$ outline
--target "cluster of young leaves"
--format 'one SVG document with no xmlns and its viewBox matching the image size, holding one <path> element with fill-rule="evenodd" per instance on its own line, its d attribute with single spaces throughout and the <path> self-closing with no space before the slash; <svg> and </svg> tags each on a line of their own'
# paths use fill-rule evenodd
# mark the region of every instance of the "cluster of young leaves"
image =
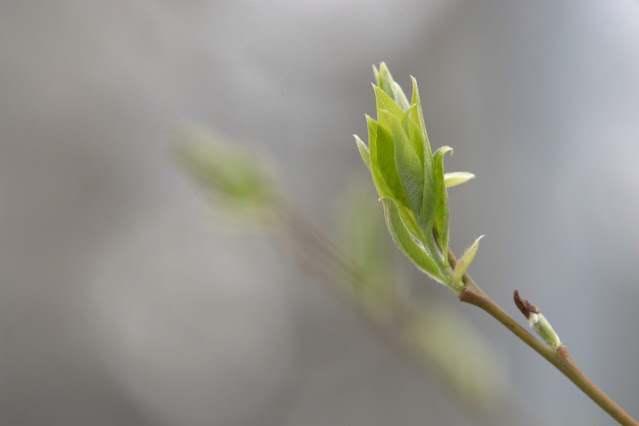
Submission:
<svg viewBox="0 0 639 426">
<path fill-rule="evenodd" d="M 460 172 L 445 174 L 443 163 L 445 154 L 453 149 L 448 146 L 443 146 L 433 153 L 427 135 L 417 84 L 412 77 L 413 91 L 410 102 L 398 83 L 394 81 L 386 65 L 381 62 L 379 70 L 373 66 L 376 83 L 373 87 L 376 99 L 377 121 L 367 115 L 368 133 L 368 146 L 356 135 L 355 139 L 362 158 L 369 169 L 383 205 L 387 226 L 393 239 L 403 252 L 424 272 L 434 279 L 459 293 L 463 288 L 462 278 L 473 259 L 481 237 L 477 239 L 453 269 L 448 260 L 449 212 L 447 188 L 464 182 L 474 177 L 471 173 Z"/>
</svg>

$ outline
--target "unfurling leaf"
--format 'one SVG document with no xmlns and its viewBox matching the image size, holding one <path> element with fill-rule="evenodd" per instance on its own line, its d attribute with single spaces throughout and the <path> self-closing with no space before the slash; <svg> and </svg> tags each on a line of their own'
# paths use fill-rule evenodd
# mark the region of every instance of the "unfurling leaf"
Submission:
<svg viewBox="0 0 639 426">
<path fill-rule="evenodd" d="M 476 239 L 474 243 L 470 246 L 464 254 L 459 260 L 454 270 L 453 281 L 456 284 L 461 284 L 462 279 L 468 268 L 472 262 L 478 249 L 479 242 L 484 236 L 482 235 Z"/>
<path fill-rule="evenodd" d="M 410 259 L 424 272 L 437 281 L 446 284 L 441 272 L 433 259 L 428 256 L 424 250 L 410 235 L 401 219 L 397 205 L 392 198 L 384 197 L 380 200 L 383 202 L 386 222 L 387 226 L 392 237 L 395 242 L 409 259 Z"/>
<path fill-rule="evenodd" d="M 448 233 L 449 215 L 448 198 L 444 180 L 444 170 L 443 161 L 444 155 L 453 149 L 448 146 L 443 146 L 437 150 L 433 156 L 434 188 L 436 200 L 435 215 L 435 226 L 439 239 L 439 243 L 442 253 L 447 253 L 448 249 Z"/>
</svg>

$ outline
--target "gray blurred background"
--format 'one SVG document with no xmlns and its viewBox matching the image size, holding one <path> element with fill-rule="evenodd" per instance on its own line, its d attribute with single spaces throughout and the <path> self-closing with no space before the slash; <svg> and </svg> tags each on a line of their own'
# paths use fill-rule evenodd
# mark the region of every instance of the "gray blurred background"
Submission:
<svg viewBox="0 0 639 426">
<path fill-rule="evenodd" d="M 261 151 L 272 160 L 290 197 L 329 233 L 333 228 L 336 201 L 347 180 L 366 174 L 350 134 L 365 134 L 364 113 L 374 114 L 371 64 L 384 60 L 406 90 L 413 74 L 419 82 L 431 144 L 455 147 L 446 169 L 474 171 L 478 179 L 451 192 L 452 248 L 459 253 L 478 235 L 487 234 L 470 271 L 477 282 L 514 316 L 513 288 L 541 307 L 586 373 L 634 416 L 639 416 L 639 284 L 636 271 L 639 257 L 639 4 L 635 1 L 261 1 L 4 1 L 0 3 L 0 417 L 1 425 L 474 425 L 480 421 L 458 406 L 451 395 L 386 349 L 348 309 L 306 276 L 260 232 L 234 233 L 213 224 L 207 202 L 174 165 L 169 148 L 173 131 L 186 121 L 207 124 L 233 140 Z M 483 332 L 487 343 L 502 355 L 515 407 L 499 407 L 496 424 L 614 424 L 567 380 L 484 313 L 456 302 L 449 292 L 421 277 L 419 283 Z"/>
</svg>

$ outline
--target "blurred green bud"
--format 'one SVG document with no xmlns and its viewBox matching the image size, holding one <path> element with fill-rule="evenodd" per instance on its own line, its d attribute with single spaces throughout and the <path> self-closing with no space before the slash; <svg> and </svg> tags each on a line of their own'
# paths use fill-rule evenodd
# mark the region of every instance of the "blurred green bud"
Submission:
<svg viewBox="0 0 639 426">
<path fill-rule="evenodd" d="M 226 142 L 222 138 L 207 130 L 196 127 L 190 127 L 177 134 L 176 153 L 177 159 L 193 178 L 201 184 L 208 193 L 223 202 L 235 212 L 254 217 L 273 207 L 276 200 L 276 193 L 272 176 L 267 170 L 263 162 L 251 152 L 239 146 Z"/>
<path fill-rule="evenodd" d="M 357 267 L 356 272 L 353 276 L 353 289 L 357 300 L 369 314 L 379 319 L 385 318 L 385 322 L 392 317 L 397 300 L 401 280 L 393 262 L 393 248 L 387 234 L 383 228 L 384 216 L 382 212 L 370 210 L 375 208 L 375 200 L 373 190 L 368 182 L 362 182 L 361 178 L 349 184 L 340 199 L 339 205 L 338 240 L 346 255 Z"/>
<path fill-rule="evenodd" d="M 401 88 L 394 80 L 386 65 L 382 62 L 378 69 L 373 66 L 376 82 L 373 86 L 376 99 L 377 121 L 366 115 L 368 130 L 368 147 L 356 136 L 356 140 L 359 151 L 370 172 L 384 206 L 387 226 L 396 243 L 416 265 L 434 279 L 452 288 L 456 293 L 454 274 L 448 259 L 449 215 L 447 188 L 470 180 L 474 175 L 462 172 L 444 174 L 443 156 L 453 148 L 443 146 L 433 153 L 428 140 L 417 84 L 413 77 L 413 91 L 410 102 Z M 465 264 L 469 265 L 472 258 Z"/>
<path fill-rule="evenodd" d="M 508 384 L 504 366 L 506 360 L 475 329 L 472 324 L 466 321 L 447 305 L 431 302 L 414 311 L 415 315 L 406 327 L 406 336 L 421 352 L 431 365 L 435 365 L 439 372 L 445 375 L 459 397 L 465 402 L 477 407 L 489 410 L 498 407 L 507 398 Z"/>
</svg>

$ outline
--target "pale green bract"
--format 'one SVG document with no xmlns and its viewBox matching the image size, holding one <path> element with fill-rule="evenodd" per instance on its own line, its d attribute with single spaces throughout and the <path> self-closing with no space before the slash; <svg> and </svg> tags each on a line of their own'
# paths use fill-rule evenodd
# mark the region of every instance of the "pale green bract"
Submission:
<svg viewBox="0 0 639 426">
<path fill-rule="evenodd" d="M 463 172 L 444 173 L 443 156 L 453 149 L 445 145 L 433 153 L 430 147 L 416 80 L 412 77 L 413 91 L 410 102 L 401 88 L 393 79 L 386 65 L 382 62 L 378 69 L 373 67 L 376 82 L 373 86 L 376 99 L 377 121 L 366 115 L 368 130 L 368 147 L 359 137 L 355 136 L 358 149 L 364 162 L 369 169 L 383 205 L 388 229 L 395 242 L 410 260 L 432 278 L 459 293 L 463 288 L 463 276 L 476 254 L 479 238 L 459 261 L 457 268 L 453 268 L 448 259 L 449 211 L 447 188 L 463 183 L 475 177 L 472 173 Z"/>
</svg>

